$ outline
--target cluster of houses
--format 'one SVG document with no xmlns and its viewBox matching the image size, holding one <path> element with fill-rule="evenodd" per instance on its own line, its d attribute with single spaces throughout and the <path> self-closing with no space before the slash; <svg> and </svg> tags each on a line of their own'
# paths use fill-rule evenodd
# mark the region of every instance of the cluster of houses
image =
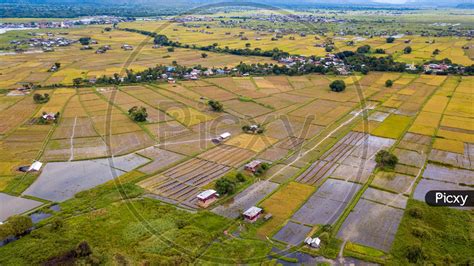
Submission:
<svg viewBox="0 0 474 266">
<path fill-rule="evenodd" d="M 54 47 L 70 46 L 78 41 L 74 40 L 68 39 L 64 37 L 53 37 L 51 38 L 31 38 L 24 40 L 14 40 L 10 41 L 10 44 L 15 45 L 25 45 L 25 44 L 32 48 L 36 48 L 51 49 Z"/>
<path fill-rule="evenodd" d="M 300 56 L 290 56 L 285 58 L 281 58 L 278 62 L 287 66 L 287 67 L 291 67 L 297 64 L 302 64 L 300 65 L 309 64 L 313 64 L 317 66 L 322 66 L 325 68 L 332 68 L 336 70 L 337 74 L 342 75 L 349 75 L 351 72 L 349 66 L 345 64 L 343 60 L 337 57 L 335 54 L 327 53 L 326 56 L 317 59 L 313 59 L 308 57 Z"/>
<path fill-rule="evenodd" d="M 429 64 L 427 64 L 423 66 L 425 73 L 444 73 L 448 71 L 451 67 L 452 66 L 447 64 L 441 63 L 439 64 L 433 63 Z"/>
<path fill-rule="evenodd" d="M 122 22 L 127 22 L 134 21 L 134 19 L 125 17 L 105 16 L 95 16 L 91 17 L 84 17 L 76 19 L 67 19 L 59 21 L 48 21 L 28 22 L 6 23 L 0 23 L 0 29 L 4 28 L 13 29 L 26 29 L 24 28 L 33 29 L 46 29 L 50 28 L 54 29 L 61 28 L 70 28 L 75 26 L 84 25 L 99 25 L 114 24 Z"/>
<path fill-rule="evenodd" d="M 103 54 L 107 52 L 107 51 L 112 49 L 110 45 L 105 45 L 100 47 L 94 52 L 97 54 Z"/>
</svg>

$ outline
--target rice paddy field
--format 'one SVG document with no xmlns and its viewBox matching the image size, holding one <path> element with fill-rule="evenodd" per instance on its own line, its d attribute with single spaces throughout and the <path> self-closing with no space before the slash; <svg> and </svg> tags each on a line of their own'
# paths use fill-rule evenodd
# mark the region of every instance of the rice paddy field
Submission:
<svg viewBox="0 0 474 266">
<path fill-rule="evenodd" d="M 176 206 L 190 212 L 179 216 L 214 221 L 213 233 L 199 249 L 200 254 L 216 254 L 226 249 L 240 259 L 240 248 L 252 254 L 268 253 L 273 248 L 284 249 L 288 247 L 304 252 L 303 241 L 307 236 L 319 236 L 324 229 L 330 238 L 316 254 L 334 258 L 340 249 L 364 260 L 378 262 L 405 261 L 391 256 L 400 250 L 411 224 L 408 210 L 423 200 L 426 191 L 439 188 L 463 189 L 472 187 L 474 178 L 473 97 L 474 78 L 371 72 L 367 75 L 341 76 L 322 75 L 208 78 L 195 81 L 179 81 L 175 84 L 139 84 L 132 86 L 39 89 L 34 92 L 51 94 L 51 99 L 45 104 L 34 104 L 32 94 L 17 96 L 0 95 L 0 191 L 10 202 L 18 202 L 18 214 L 55 202 L 66 207 L 74 202 L 85 200 L 91 192 L 119 184 L 129 186 L 139 206 Z M 70 36 L 93 36 L 101 43 L 111 43 L 114 48 L 104 55 L 87 55 L 76 46 L 65 48 L 61 70 L 45 77 L 41 82 L 68 83 L 78 75 L 89 76 L 120 71 L 126 52 L 119 48 L 122 42 L 138 46 L 143 36 L 116 30 L 102 34 L 101 28 L 95 26 L 71 31 Z M 221 177 L 243 170 L 245 164 L 256 159 L 270 163 L 270 169 L 263 175 L 250 178 L 232 195 L 225 196 L 205 210 L 198 208 L 196 195 L 214 186 Z M 7 87 L 25 79 L 27 73 L 39 68 L 44 72 L 55 62 L 54 53 L 34 54 L 31 60 L 3 56 L 0 83 Z M 234 33 L 224 34 L 228 29 L 211 28 L 214 33 L 205 38 L 179 25 L 170 25 L 169 36 L 185 43 L 203 44 L 214 41 L 233 47 L 240 47 L 240 41 L 232 42 Z M 145 48 L 131 64 L 138 69 L 167 60 L 192 65 L 194 51 L 177 49 L 169 58 L 160 58 L 159 51 L 146 42 Z M 230 65 L 243 60 L 263 62 L 261 58 L 212 55 L 205 59 L 196 54 L 195 61 L 211 65 Z M 388 150 L 400 159 L 392 172 L 376 168 L 375 154 L 381 150 Z M 272 218 L 243 225 L 239 218 L 242 212 L 252 206 L 262 207 Z M 313 53 L 314 35 L 305 41 L 298 38 L 281 49 Z M 127 111 L 134 106 L 145 106 L 148 116 L 145 122 L 133 122 Z M 19 172 L 18 167 L 30 165 L 35 159 L 45 163 L 39 173 L 28 174 Z M 61 112 L 57 123 L 40 124 L 36 121 L 43 112 Z M 345 80 L 347 88 L 339 93 L 329 91 L 329 83 L 339 79 Z M 261 135 L 242 132 L 242 125 L 259 124 L 265 129 Z M 155 250 L 158 242 L 150 237 L 139 247 L 162 255 L 164 250 Z M 224 112 L 213 112 L 203 99 L 217 99 L 224 105 Z M 171 223 L 164 218 L 159 222 L 170 226 L 170 234 L 176 234 L 183 222 Z M 251 44 L 267 49 L 273 47 L 266 37 Z M 232 136 L 218 145 L 210 140 L 225 132 Z M 135 22 L 126 27 L 138 26 L 149 29 L 159 25 L 148 22 Z M 112 213 L 123 212 L 122 202 L 105 208 Z M 130 260 L 142 251 L 122 255 Z M 391 88 L 384 87 L 387 79 L 395 81 Z M 467 209 L 459 212 L 472 218 L 472 213 Z M 22 64 L 31 64 L 30 68 L 20 71 Z M 243 30 L 250 40 L 257 36 Z M 74 49 L 75 56 L 67 55 L 67 49 Z M 383 42 L 375 38 L 371 42 L 383 46 Z M 416 60 L 398 55 L 399 60 Z M 423 49 L 425 42 L 420 40 L 419 49 Z M 456 255 L 457 263 L 465 257 Z M 201 224 L 196 219 L 190 224 Z"/>
<path fill-rule="evenodd" d="M 427 37 L 416 35 L 403 35 L 392 43 L 386 43 L 386 36 L 375 37 L 348 35 L 340 36 L 331 32 L 324 35 L 308 34 L 304 37 L 297 34 L 287 34 L 276 40 L 271 40 L 276 34 L 255 29 L 235 27 L 226 27 L 215 21 L 190 23 L 193 27 L 186 27 L 181 23 L 171 23 L 167 21 L 136 21 L 138 22 L 121 23 L 120 27 L 146 30 L 166 35 L 172 40 L 191 45 L 206 46 L 217 43 L 219 47 L 239 48 L 246 49 L 246 44 L 250 44 L 250 48 L 259 48 L 263 50 L 270 50 L 277 48 L 292 54 L 324 56 L 326 52 L 324 47 L 317 47 L 329 40 L 333 42 L 336 51 L 355 51 L 359 46 L 370 45 L 372 49 L 384 49 L 386 53 L 394 56 L 398 61 L 417 64 L 427 60 L 448 58 L 457 64 L 472 65 L 474 59 L 470 50 L 465 48 L 473 45 L 473 41 L 464 37 Z M 412 47 L 413 51 L 409 54 L 404 54 L 403 49 L 407 46 Z M 432 55 L 435 49 L 441 51 L 436 55 Z M 252 25 L 256 29 L 258 25 Z M 348 45 L 352 41 L 354 45 Z M 229 15 L 223 13 L 224 17 Z"/>
</svg>

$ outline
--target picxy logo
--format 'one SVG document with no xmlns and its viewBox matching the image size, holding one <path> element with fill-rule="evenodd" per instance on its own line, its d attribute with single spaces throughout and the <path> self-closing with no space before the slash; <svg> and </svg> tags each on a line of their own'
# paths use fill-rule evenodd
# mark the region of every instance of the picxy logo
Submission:
<svg viewBox="0 0 474 266">
<path fill-rule="evenodd" d="M 463 190 L 463 191 L 459 190 L 455 190 L 445 191 L 441 190 L 437 191 L 433 190 L 428 192 L 425 196 L 425 201 L 428 205 L 435 206 L 439 206 L 462 207 L 470 207 L 474 206 L 474 191 Z"/>
</svg>

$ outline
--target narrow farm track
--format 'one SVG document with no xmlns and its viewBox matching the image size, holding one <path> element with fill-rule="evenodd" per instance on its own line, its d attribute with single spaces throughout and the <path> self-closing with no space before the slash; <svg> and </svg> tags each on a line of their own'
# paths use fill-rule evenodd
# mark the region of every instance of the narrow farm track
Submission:
<svg viewBox="0 0 474 266">
<path fill-rule="evenodd" d="M 77 121 L 77 117 L 76 115 L 74 121 L 71 135 L 70 140 L 70 157 L 68 161 L 72 161 L 74 158 L 74 140 L 75 132 Z"/>
</svg>

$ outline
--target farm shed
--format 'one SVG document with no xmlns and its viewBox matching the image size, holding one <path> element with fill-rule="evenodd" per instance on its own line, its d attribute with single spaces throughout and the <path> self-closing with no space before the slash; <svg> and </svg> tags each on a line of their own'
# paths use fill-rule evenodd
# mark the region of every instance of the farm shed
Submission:
<svg viewBox="0 0 474 266">
<path fill-rule="evenodd" d="M 262 162 L 258 160 L 254 160 L 244 166 L 245 170 L 247 170 L 253 173 L 255 173 L 258 168 L 261 164 Z"/>
<path fill-rule="evenodd" d="M 206 208 L 211 204 L 217 200 L 218 195 L 216 191 L 211 189 L 207 190 L 206 190 L 197 195 L 198 203 L 199 206 L 203 208 Z"/>
<path fill-rule="evenodd" d="M 243 213 L 244 219 L 245 221 L 253 223 L 254 222 L 260 217 L 260 215 L 263 211 L 262 209 L 254 206 L 252 206 L 252 207 L 248 209 Z"/>
</svg>

